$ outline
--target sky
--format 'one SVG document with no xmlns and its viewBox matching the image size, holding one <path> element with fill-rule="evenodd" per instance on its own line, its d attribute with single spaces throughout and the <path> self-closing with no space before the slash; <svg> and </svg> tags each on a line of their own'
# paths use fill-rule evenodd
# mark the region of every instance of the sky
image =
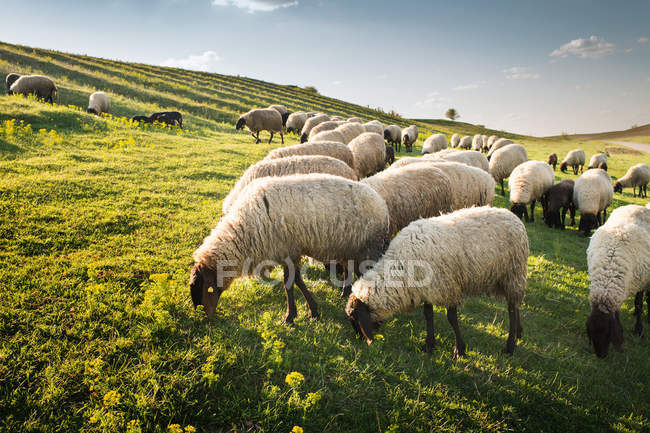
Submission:
<svg viewBox="0 0 650 433">
<path fill-rule="evenodd" d="M 277 83 L 316 87 L 321 94 L 363 105 L 393 110 L 408 118 L 442 118 L 447 108 L 456 108 L 461 120 L 497 129 L 539 136 L 617 130 L 650 123 L 650 1 L 544 0 L 441 1 L 427 0 L 145 0 L 106 0 L 98 2 L 25 0 L 21 2 L 0 0 L 0 8 L 4 16 L 0 30 L 0 41 L 107 58 L 251 77 Z"/>
</svg>

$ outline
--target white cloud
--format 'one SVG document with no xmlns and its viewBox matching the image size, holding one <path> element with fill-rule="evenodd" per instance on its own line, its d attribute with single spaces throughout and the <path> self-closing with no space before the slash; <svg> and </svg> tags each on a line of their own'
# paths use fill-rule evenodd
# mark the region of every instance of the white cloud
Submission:
<svg viewBox="0 0 650 433">
<path fill-rule="evenodd" d="M 485 81 L 480 81 L 476 82 L 463 85 L 459 85 L 453 88 L 454 92 L 455 91 L 471 90 L 479 88 L 482 84 L 485 84 Z"/>
<path fill-rule="evenodd" d="M 570 55 L 574 55 L 580 58 L 587 59 L 597 59 L 613 53 L 615 49 L 615 45 L 603 39 L 602 37 L 592 36 L 586 39 L 582 38 L 573 40 L 563 45 L 559 48 L 550 53 L 550 57 L 558 57 L 565 58 Z"/>
<path fill-rule="evenodd" d="M 415 105 L 419 107 L 428 106 L 432 106 L 438 108 L 443 108 L 447 104 L 451 102 L 450 98 L 442 96 L 437 92 L 432 92 L 427 94 L 425 99 L 422 101 L 418 101 Z"/>
<path fill-rule="evenodd" d="M 640 37 L 637 42 L 641 44 L 644 44 L 649 42 L 649 38 L 647 37 Z"/>
<path fill-rule="evenodd" d="M 538 79 L 542 76 L 540 74 L 533 71 L 528 67 L 515 66 L 510 68 L 504 69 L 503 71 L 506 75 L 506 79 Z"/>
<path fill-rule="evenodd" d="M 299 5 L 299 1 L 295 0 L 224 0 L 213 0 L 212 4 L 216 6 L 234 6 L 241 9 L 246 9 L 249 13 L 262 12 L 270 12 L 282 8 L 286 8 Z"/>
<path fill-rule="evenodd" d="M 198 55 L 189 55 L 188 57 L 181 59 L 170 58 L 161 63 L 161 66 L 172 67 L 207 72 L 215 71 L 217 63 L 222 59 L 213 51 L 206 51 L 202 54 Z"/>
</svg>

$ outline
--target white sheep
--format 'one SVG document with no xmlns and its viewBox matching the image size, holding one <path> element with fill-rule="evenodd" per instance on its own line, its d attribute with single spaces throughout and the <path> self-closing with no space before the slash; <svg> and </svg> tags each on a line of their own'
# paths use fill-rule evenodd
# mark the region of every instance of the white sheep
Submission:
<svg viewBox="0 0 650 433">
<path fill-rule="evenodd" d="M 347 122 L 363 124 L 363 120 L 361 118 L 357 117 L 351 117 L 347 119 Z"/>
<path fill-rule="evenodd" d="M 398 146 L 401 142 L 401 132 L 402 132 L 401 128 L 397 125 L 392 124 L 387 126 L 384 131 L 384 138 L 388 143 L 391 147 Z"/>
<path fill-rule="evenodd" d="M 634 331 L 638 336 L 642 335 L 643 292 L 646 291 L 646 301 L 650 300 L 650 224 L 650 206 L 627 205 L 618 208 L 612 212 L 608 221 L 595 231 L 590 240 L 587 252 L 588 271 L 590 280 L 590 299 L 591 312 L 587 320 L 587 334 L 590 341 L 594 346 L 596 355 L 601 358 L 607 355 L 610 342 L 620 352 L 623 341 L 622 328 L 619 317 L 621 305 L 627 298 L 635 296 L 635 310 L 636 322 Z M 648 303 L 650 318 L 650 301 Z"/>
<path fill-rule="evenodd" d="M 488 150 L 488 137 L 487 135 L 483 135 L 481 136 L 482 140 L 481 147 L 481 151 L 486 153 Z"/>
<path fill-rule="evenodd" d="M 446 137 L 442 134 L 433 134 L 427 138 L 424 142 L 422 146 L 422 154 L 434 153 L 447 148 L 447 141 Z"/>
<path fill-rule="evenodd" d="M 475 134 L 472 139 L 471 149 L 477 151 L 481 151 L 482 149 L 483 140 L 482 135 L 479 134 Z"/>
<path fill-rule="evenodd" d="M 310 117 L 306 120 L 300 133 L 300 137 L 301 143 L 306 142 L 311 131 L 311 130 L 319 124 L 330 120 L 330 116 L 323 114 L 317 114 L 312 117 Z"/>
<path fill-rule="evenodd" d="M 454 149 L 446 149 L 450 152 L 446 152 L 445 150 L 431 154 L 424 155 L 423 158 L 427 158 L 442 159 L 448 161 L 463 163 L 475 167 L 479 168 L 487 172 L 489 171 L 489 163 L 486 157 L 481 152 L 475 151 L 454 151 Z"/>
<path fill-rule="evenodd" d="M 12 83 L 7 94 L 19 94 L 24 96 L 35 95 L 38 99 L 42 99 L 46 102 L 52 103 L 58 100 L 58 90 L 52 79 L 48 77 L 39 75 L 27 75 L 25 76 L 21 76 Z"/>
<path fill-rule="evenodd" d="M 333 121 L 331 120 L 320 123 L 313 128 L 311 130 L 306 141 L 310 141 L 312 137 L 321 132 L 326 131 L 330 131 L 335 129 L 339 126 L 345 123 L 344 121 Z M 302 142 L 302 136 L 301 139 Z"/>
<path fill-rule="evenodd" d="M 489 151 L 493 145 L 498 139 L 499 138 L 495 135 L 491 135 L 493 136 L 488 137 L 487 146 L 487 150 Z"/>
<path fill-rule="evenodd" d="M 99 116 L 103 113 L 110 113 L 111 105 L 109 96 L 103 92 L 95 92 L 90 95 L 89 100 L 87 111 L 88 112 Z"/>
<path fill-rule="evenodd" d="M 471 149 L 472 143 L 472 137 L 470 136 L 465 136 L 460 139 L 458 147 L 462 149 L 466 149 L 467 150 Z"/>
<path fill-rule="evenodd" d="M 606 209 L 611 203 L 613 196 L 613 189 L 610 175 L 605 171 L 601 169 L 593 169 L 585 172 L 575 180 L 573 195 L 573 202 L 576 208 L 580 211 L 581 215 L 579 226 L 579 230 L 584 232 L 585 236 L 589 235 L 592 229 L 605 222 L 606 216 Z"/>
<path fill-rule="evenodd" d="M 344 139 L 343 143 L 348 144 L 355 138 L 360 135 L 366 132 L 364 127 L 360 123 L 352 122 L 346 122 L 346 123 L 339 125 L 335 130 L 339 132 L 343 135 L 343 139 Z"/>
<path fill-rule="evenodd" d="M 493 143 L 486 156 L 488 160 L 490 160 L 492 155 L 498 150 L 501 148 L 513 143 L 513 141 L 508 139 L 502 138 L 500 138 Z"/>
<path fill-rule="evenodd" d="M 504 184 L 503 180 L 510 176 L 515 167 L 527 161 L 528 157 L 526 149 L 522 146 L 517 144 L 510 144 L 499 149 L 493 153 L 489 163 L 489 172 L 497 183 L 499 183 L 501 187 L 501 195 L 505 197 Z"/>
<path fill-rule="evenodd" d="M 384 126 L 378 121 L 374 120 L 363 124 L 366 132 L 371 132 L 379 134 L 383 136 L 384 134 Z"/>
<path fill-rule="evenodd" d="M 456 133 L 452 135 L 450 139 L 450 146 L 454 148 L 458 147 L 460 142 L 461 137 L 460 136 L 460 135 Z"/>
<path fill-rule="evenodd" d="M 418 135 L 418 127 L 415 125 L 411 125 L 402 130 L 402 143 L 405 147 L 406 152 L 411 152 L 413 144 L 417 141 Z M 398 152 L 401 151 L 401 144 L 398 147 Z"/>
<path fill-rule="evenodd" d="M 605 164 L 605 168 L 607 163 L 608 159 L 607 155 L 604 153 L 599 153 L 595 154 L 591 157 L 588 165 L 588 169 L 598 168 L 602 168 L 600 164 Z"/>
<path fill-rule="evenodd" d="M 296 112 L 290 114 L 287 119 L 286 124 L 286 129 L 287 133 L 299 133 L 302 129 L 304 125 L 308 118 L 308 113 L 300 111 Z"/>
<path fill-rule="evenodd" d="M 506 352 L 512 354 L 522 331 L 519 316 L 519 309 L 525 294 L 529 244 L 525 226 L 513 214 L 501 208 L 480 207 L 461 210 L 437 217 L 415 221 L 402 230 L 391 242 L 387 250 L 375 266 L 354 283 L 345 311 L 357 333 L 363 336 L 368 344 L 372 342 L 375 330 L 389 317 L 395 313 L 409 311 L 423 303 L 427 333 L 424 349 L 429 353 L 435 344 L 432 305 L 447 307 L 447 317 L 455 333 L 455 356 L 465 356 L 465 344 L 461 336 L 457 319 L 457 308 L 461 306 L 466 298 L 485 295 L 507 300 L 510 326 Z"/>
<path fill-rule="evenodd" d="M 190 275 L 190 293 L 195 306 L 203 305 L 208 316 L 214 315 L 221 293 L 229 287 L 235 278 L 245 275 L 253 275 L 269 264 L 283 264 L 287 300 L 287 311 L 283 322 L 290 324 L 297 315 L 293 287 L 295 282 L 303 294 L 309 306 L 310 317 L 318 318 L 317 305 L 301 278 L 298 262 L 303 254 L 325 263 L 354 261 L 357 268 L 365 261 L 378 259 L 387 241 L 389 220 L 386 204 L 376 192 L 366 185 L 336 176 L 324 174 L 304 174 L 298 175 L 257 179 L 246 187 L 202 244 L 194 253 L 195 264 Z"/>
<path fill-rule="evenodd" d="M 333 157 L 342 161 L 352 168 L 354 168 L 354 158 L 352 153 L 348 146 L 339 142 L 308 142 L 300 144 L 285 147 L 277 148 L 269 152 L 265 158 L 265 160 L 280 158 L 299 155 L 321 155 Z"/>
<path fill-rule="evenodd" d="M 10 93 L 10 89 L 12 85 L 16 80 L 20 78 L 20 75 L 16 73 L 10 73 L 6 76 L 5 80 L 6 88 L 9 95 Z"/>
<path fill-rule="evenodd" d="M 314 135 L 310 134 L 311 135 L 309 141 L 310 142 L 326 141 L 333 142 L 339 142 L 345 145 L 345 139 L 343 135 L 340 131 L 336 130 L 325 130 L 318 133 Z"/>
<path fill-rule="evenodd" d="M 525 217 L 526 221 L 533 222 L 535 205 L 537 200 L 542 202 L 543 210 L 545 210 L 545 203 L 542 199 L 547 192 L 552 187 L 554 180 L 554 173 L 551 167 L 545 161 L 527 161 L 515 167 L 509 178 L 510 200 L 512 204 L 511 211 L 519 218 Z M 530 218 L 525 206 L 530 204 Z"/>
<path fill-rule="evenodd" d="M 583 170 L 583 167 L 586 161 L 586 155 L 584 151 L 580 149 L 575 149 L 570 151 L 561 163 L 560 168 L 561 172 L 566 173 L 567 171 L 567 166 L 571 166 L 575 175 L 578 175 L 578 168 L 582 174 Z"/>
<path fill-rule="evenodd" d="M 267 131 L 271 134 L 268 143 L 271 143 L 274 133 L 280 133 L 282 145 L 284 143 L 282 129 L 282 118 L 279 112 L 274 109 L 253 109 L 241 116 L 237 121 L 236 126 L 236 131 L 247 127 L 251 134 L 256 140 L 256 144 L 260 142 L 259 133 L 262 131 Z"/>
<path fill-rule="evenodd" d="M 386 161 L 386 147 L 382 136 L 378 134 L 366 132 L 353 139 L 348 145 L 354 159 L 354 169 L 359 179 L 364 178 L 380 171 L 385 167 Z"/>
<path fill-rule="evenodd" d="M 650 168 L 647 164 L 641 163 L 629 168 L 624 176 L 618 179 L 614 184 L 614 191 L 621 194 L 624 188 L 632 186 L 633 188 L 633 196 L 636 197 L 636 187 L 639 187 L 639 197 L 647 197 L 647 184 L 650 183 Z"/>
</svg>

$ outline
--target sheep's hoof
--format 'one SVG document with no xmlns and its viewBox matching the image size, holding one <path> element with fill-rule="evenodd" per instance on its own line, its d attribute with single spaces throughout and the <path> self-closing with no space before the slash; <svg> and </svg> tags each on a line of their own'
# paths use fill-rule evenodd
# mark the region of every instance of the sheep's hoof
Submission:
<svg viewBox="0 0 650 433">
<path fill-rule="evenodd" d="M 466 356 L 465 347 L 464 345 L 460 346 L 461 347 L 455 346 L 454 349 L 454 356 L 453 354 L 454 359 L 462 358 Z"/>
<path fill-rule="evenodd" d="M 310 311 L 309 316 L 311 320 L 316 320 L 320 319 L 320 313 L 317 311 Z"/>
<path fill-rule="evenodd" d="M 504 353 L 508 355 L 513 355 L 515 347 L 515 342 L 509 340 L 507 343 Z"/>
<path fill-rule="evenodd" d="M 289 326 L 293 325 L 293 322 L 297 314 L 291 314 L 287 313 L 283 319 L 282 323 L 285 325 L 289 325 Z"/>
<path fill-rule="evenodd" d="M 642 336 L 643 331 L 643 327 L 641 323 L 636 323 L 634 330 L 634 334 L 640 337 Z"/>
</svg>

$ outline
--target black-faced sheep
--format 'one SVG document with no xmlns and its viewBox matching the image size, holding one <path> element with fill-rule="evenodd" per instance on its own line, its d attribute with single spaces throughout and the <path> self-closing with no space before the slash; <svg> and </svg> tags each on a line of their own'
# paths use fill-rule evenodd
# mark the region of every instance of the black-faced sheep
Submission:
<svg viewBox="0 0 650 433">
<path fill-rule="evenodd" d="M 567 171 L 567 167 L 571 166 L 575 175 L 579 174 L 578 173 L 578 169 L 582 174 L 584 165 L 586 161 L 586 155 L 584 151 L 579 149 L 575 149 L 570 151 L 561 163 L 560 168 L 561 172 L 566 173 Z"/>
<path fill-rule="evenodd" d="M 458 147 L 460 142 L 461 137 L 460 136 L 460 135 L 456 133 L 452 135 L 450 139 L 450 146 L 454 148 Z"/>
<path fill-rule="evenodd" d="M 554 182 L 554 176 L 553 171 L 547 163 L 542 161 L 527 161 L 517 166 L 512 172 L 509 179 L 510 201 L 512 204 L 511 211 L 519 218 L 525 217 L 525 221 L 534 222 L 534 209 L 537 200 L 541 201 L 544 209 L 546 205 L 542 199 Z M 530 203 L 530 217 L 528 214 L 526 207 Z"/>
<path fill-rule="evenodd" d="M 282 145 L 284 143 L 282 130 L 283 128 L 281 115 L 276 109 L 253 109 L 241 116 L 237 121 L 236 126 L 236 131 L 247 127 L 252 135 L 256 140 L 256 144 L 260 142 L 259 133 L 262 131 L 267 131 L 271 134 L 268 143 L 271 143 L 274 133 L 280 133 Z"/>
<path fill-rule="evenodd" d="M 588 165 L 588 169 L 599 168 L 601 163 L 607 163 L 608 157 L 605 153 L 599 153 L 595 154 L 591 157 Z"/>
<path fill-rule="evenodd" d="M 395 146 L 399 146 L 401 142 L 401 135 L 402 129 L 397 125 L 388 125 L 384 131 L 384 138 L 391 147 Z"/>
<path fill-rule="evenodd" d="M 308 118 L 308 113 L 300 111 L 301 112 L 295 112 L 290 114 L 287 119 L 286 124 L 285 123 L 287 133 L 299 133 L 302 129 L 304 125 Z"/>
<path fill-rule="evenodd" d="M 13 82 L 9 90 L 8 94 L 19 94 L 26 96 L 33 94 L 39 99 L 42 99 L 46 102 L 52 103 L 58 99 L 58 89 L 52 80 L 48 77 L 37 75 L 32 75 L 30 76 L 22 76 Z"/>
<path fill-rule="evenodd" d="M 150 117 L 151 123 L 156 122 L 171 126 L 178 125 L 182 130 L 183 124 L 183 119 L 181 113 L 175 111 L 170 112 L 161 112 L 153 113 Z"/>
<path fill-rule="evenodd" d="M 554 171 L 556 170 L 556 166 L 558 162 L 558 158 L 556 153 L 552 153 L 548 156 L 547 161 L 547 163 L 551 166 L 552 166 Z"/>
<path fill-rule="evenodd" d="M 639 187 L 639 197 L 647 197 L 647 184 L 650 183 L 650 167 L 646 164 L 641 163 L 629 168 L 624 176 L 618 179 L 614 184 L 614 192 L 622 193 L 623 188 L 633 187 L 633 196 L 636 197 L 636 187 Z"/>
<path fill-rule="evenodd" d="M 405 147 L 406 152 L 408 153 L 412 152 L 412 148 L 418 137 L 418 129 L 416 125 L 410 125 L 410 126 L 402 130 L 402 143 Z M 401 146 L 398 145 L 398 151 L 401 151 Z"/>
<path fill-rule="evenodd" d="M 574 180 L 566 179 L 550 187 L 543 199 L 545 204 L 544 220 L 548 227 L 563 229 L 565 228 L 565 218 L 567 211 L 570 211 L 571 220 L 570 224 L 572 227 L 575 223 L 575 207 L 573 204 L 573 198 Z"/>
<path fill-rule="evenodd" d="M 593 229 L 604 223 L 606 216 L 606 209 L 611 203 L 613 196 L 613 191 L 611 179 L 608 173 L 601 169 L 592 169 L 585 172 L 574 182 L 573 202 L 576 208 L 580 211 L 581 215 L 579 226 L 579 230 L 584 232 L 585 236 L 589 235 Z"/>
<path fill-rule="evenodd" d="M 518 144 L 510 144 L 499 149 L 493 153 L 489 163 L 489 171 L 497 183 L 499 183 L 501 187 L 501 195 L 505 197 L 504 184 L 504 180 L 510 176 L 515 167 L 527 161 L 528 157 L 526 149 L 522 146 Z"/>
<path fill-rule="evenodd" d="M 88 107 L 86 112 L 99 116 L 104 113 L 110 113 L 111 104 L 109 96 L 103 92 L 95 92 L 90 95 Z"/>
<path fill-rule="evenodd" d="M 7 91 L 10 95 L 10 90 L 11 86 L 14 82 L 20 78 L 20 75 L 15 73 L 11 73 L 6 76 L 5 82 Z"/>
<path fill-rule="evenodd" d="M 303 126 L 300 133 L 300 139 L 301 143 L 307 142 L 311 130 L 319 124 L 330 120 L 330 116 L 323 114 L 317 114 L 312 117 L 308 117 Z"/>
<path fill-rule="evenodd" d="M 386 165 L 391 166 L 395 161 L 395 157 L 394 150 L 392 146 L 386 145 Z"/>
<path fill-rule="evenodd" d="M 422 146 L 422 151 L 421 149 L 422 154 L 427 154 L 434 153 L 447 148 L 447 141 L 446 137 L 442 134 L 433 134 L 427 138 L 424 142 Z"/>
<path fill-rule="evenodd" d="M 372 175 L 384 169 L 386 160 L 386 147 L 382 136 L 375 133 L 366 132 L 358 136 L 349 143 L 348 146 L 354 157 L 354 169 L 359 179 Z"/>
</svg>

